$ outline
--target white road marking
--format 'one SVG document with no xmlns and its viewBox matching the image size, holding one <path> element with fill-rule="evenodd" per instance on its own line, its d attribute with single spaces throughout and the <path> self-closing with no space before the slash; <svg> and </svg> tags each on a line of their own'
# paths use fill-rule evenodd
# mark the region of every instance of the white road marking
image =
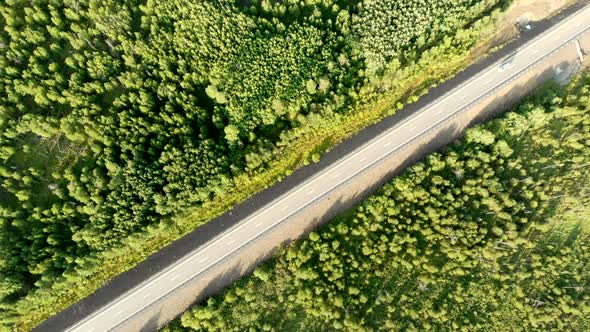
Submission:
<svg viewBox="0 0 590 332">
<path fill-rule="evenodd" d="M 235 242 L 237 240 L 233 239 L 225 244 L 229 245 Z"/>
<path fill-rule="evenodd" d="M 260 222 L 256 224 L 255 227 L 257 228 L 261 226 L 262 224 L 262 222 Z"/>
<path fill-rule="evenodd" d="M 410 131 L 414 131 L 417 127 L 418 126 L 413 126 L 410 130 Z"/>
<path fill-rule="evenodd" d="M 115 317 L 119 316 L 122 312 L 123 311 L 117 311 L 119 312 L 115 313 L 113 317 Z"/>
<path fill-rule="evenodd" d="M 206 259 L 207 261 L 207 257 L 205 257 L 198 262 L 201 263 L 205 261 Z"/>
<path fill-rule="evenodd" d="M 143 298 L 146 298 L 150 296 L 151 294 L 152 293 L 148 293 L 144 295 Z"/>
<path fill-rule="evenodd" d="M 337 178 L 341 176 L 343 174 L 341 173 L 337 173 L 332 176 L 333 178 Z"/>
<path fill-rule="evenodd" d="M 286 205 L 282 207 L 281 210 L 282 211 L 286 210 L 288 207 L 288 205 Z"/>
<path fill-rule="evenodd" d="M 309 195 L 313 194 L 314 190 L 315 189 L 312 189 L 308 191 L 307 194 L 308 195 Z"/>
<path fill-rule="evenodd" d="M 540 51 L 537 49 L 533 49 L 535 50 L 531 51 L 531 55 L 532 53 L 533 55 L 538 53 Z"/>
<path fill-rule="evenodd" d="M 362 162 L 366 160 L 368 158 L 366 157 L 367 156 L 363 157 L 358 161 Z"/>
<path fill-rule="evenodd" d="M 392 142 L 388 142 L 384 144 L 384 147 L 386 147 L 390 146 Z"/>
<path fill-rule="evenodd" d="M 174 281 L 179 278 L 180 274 L 178 274 L 176 275 L 169 280 Z"/>
</svg>

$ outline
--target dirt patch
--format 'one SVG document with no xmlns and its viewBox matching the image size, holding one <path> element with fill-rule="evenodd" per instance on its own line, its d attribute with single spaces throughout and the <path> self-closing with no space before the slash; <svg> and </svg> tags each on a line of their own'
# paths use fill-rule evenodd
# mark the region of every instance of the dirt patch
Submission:
<svg viewBox="0 0 590 332">
<path fill-rule="evenodd" d="M 585 34 L 579 38 L 578 39 L 579 42 L 584 56 L 586 60 L 590 60 L 590 34 Z"/>
<path fill-rule="evenodd" d="M 534 25 L 534 22 L 545 19 L 557 13 L 572 4 L 577 0 L 515 0 L 505 14 L 502 20 L 498 26 L 496 36 L 491 43 L 491 48 L 502 45 L 519 36 L 519 26 L 523 27 L 529 24 Z"/>
<path fill-rule="evenodd" d="M 577 1 L 574 0 L 516 0 L 509 10 L 506 18 L 511 21 L 520 22 L 521 19 L 531 21 L 539 21 L 557 12 L 567 6 Z"/>
</svg>

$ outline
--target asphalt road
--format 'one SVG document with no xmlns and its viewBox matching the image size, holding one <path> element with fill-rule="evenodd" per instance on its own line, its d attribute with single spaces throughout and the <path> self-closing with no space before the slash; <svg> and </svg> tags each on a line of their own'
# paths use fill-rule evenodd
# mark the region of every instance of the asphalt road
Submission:
<svg viewBox="0 0 590 332">
<path fill-rule="evenodd" d="M 590 6 L 586 6 L 583 10 L 522 47 L 512 54 L 480 72 L 477 76 L 473 77 L 372 140 L 361 146 L 299 185 L 272 201 L 224 232 L 142 283 L 122 294 L 112 301 L 67 329 L 67 331 L 94 332 L 107 331 L 116 327 L 162 297 L 166 296 L 189 280 L 202 273 L 248 243 L 257 239 L 259 236 L 315 201 L 327 195 L 341 184 L 361 173 L 380 160 L 431 129 L 456 113 L 468 108 L 482 98 L 493 93 L 496 88 L 506 84 L 544 58 L 562 47 L 590 28 Z"/>
</svg>

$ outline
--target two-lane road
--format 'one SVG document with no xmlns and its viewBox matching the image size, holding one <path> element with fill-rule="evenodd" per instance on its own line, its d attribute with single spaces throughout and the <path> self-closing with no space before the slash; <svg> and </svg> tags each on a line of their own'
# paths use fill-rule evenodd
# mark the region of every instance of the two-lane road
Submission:
<svg viewBox="0 0 590 332">
<path fill-rule="evenodd" d="M 185 256 L 164 270 L 125 293 L 68 329 L 67 331 L 86 332 L 99 332 L 112 330 L 133 317 L 159 299 L 169 295 L 186 282 L 200 275 L 205 271 L 269 230 L 319 199 L 327 195 L 344 182 L 371 168 L 371 166 L 433 128 L 455 114 L 464 110 L 533 67 L 537 63 L 566 44 L 572 43 L 578 35 L 590 29 L 590 6 L 587 6 L 576 14 L 530 42 L 508 57 L 486 69 L 479 74 L 422 109 L 411 117 L 352 152 L 303 183 L 271 202 L 203 246 Z"/>
</svg>

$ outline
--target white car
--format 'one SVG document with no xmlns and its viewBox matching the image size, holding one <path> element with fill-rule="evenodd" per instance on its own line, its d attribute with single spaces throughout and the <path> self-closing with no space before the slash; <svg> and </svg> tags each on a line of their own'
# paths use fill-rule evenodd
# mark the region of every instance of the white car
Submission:
<svg viewBox="0 0 590 332">
<path fill-rule="evenodd" d="M 512 63 L 513 62 L 506 62 L 502 63 L 499 67 L 499 70 L 502 71 L 503 71 L 510 67 Z"/>
<path fill-rule="evenodd" d="M 512 64 L 516 57 L 518 52 L 516 51 L 514 51 L 514 52 L 504 58 L 503 62 L 499 65 L 499 71 L 501 72 L 509 68 Z"/>
</svg>

